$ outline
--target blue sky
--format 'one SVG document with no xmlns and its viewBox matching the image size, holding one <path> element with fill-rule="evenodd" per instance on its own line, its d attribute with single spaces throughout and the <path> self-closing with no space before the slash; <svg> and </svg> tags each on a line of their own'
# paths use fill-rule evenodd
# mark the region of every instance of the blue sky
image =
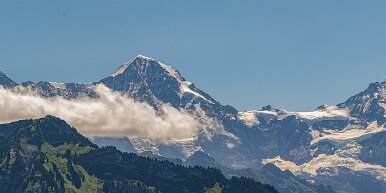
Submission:
<svg viewBox="0 0 386 193">
<path fill-rule="evenodd" d="M 18 82 L 31 81 L 91 82 L 109 75 L 124 62 L 140 54 L 154 58 L 176 68 L 189 80 L 224 104 L 230 104 L 241 110 L 256 109 L 268 104 L 281 108 L 300 111 L 311 110 L 324 103 L 335 104 L 366 88 L 369 82 L 386 80 L 386 1 L 326 0 L 311 0 L 219 1 L 198 0 L 190 1 L 172 0 L 162 1 L 76 0 L 57 1 L 53 0 L 22 1 L 18 0 L 1 0 L 0 5 L 0 70 Z"/>
</svg>

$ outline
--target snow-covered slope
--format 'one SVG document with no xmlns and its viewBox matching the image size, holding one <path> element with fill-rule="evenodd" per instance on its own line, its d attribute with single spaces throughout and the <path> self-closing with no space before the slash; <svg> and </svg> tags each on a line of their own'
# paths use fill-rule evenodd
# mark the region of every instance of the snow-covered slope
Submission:
<svg viewBox="0 0 386 193">
<path fill-rule="evenodd" d="M 269 109 L 255 110 L 251 110 L 243 112 L 239 112 L 239 119 L 244 121 L 247 125 L 251 126 L 259 123 L 258 118 L 263 118 L 267 120 L 278 119 L 280 120 L 286 117 L 291 116 L 295 116 L 299 119 L 309 122 L 315 122 L 325 120 L 348 120 L 350 117 L 348 110 L 343 108 L 339 108 L 333 105 L 323 105 L 318 108 L 314 111 L 306 112 L 290 112 L 283 109 L 280 110 L 276 109 Z"/>
</svg>

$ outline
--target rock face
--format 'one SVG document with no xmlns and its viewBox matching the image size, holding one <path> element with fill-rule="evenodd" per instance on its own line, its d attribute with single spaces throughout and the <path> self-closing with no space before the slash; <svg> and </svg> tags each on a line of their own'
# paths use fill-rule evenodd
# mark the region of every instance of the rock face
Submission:
<svg viewBox="0 0 386 193">
<path fill-rule="evenodd" d="M 386 81 L 380 82 L 371 83 L 367 89 L 360 93 L 354 96 L 349 98 L 346 102 L 336 105 L 341 108 L 348 108 L 351 116 L 355 117 L 363 121 L 368 122 L 377 121 L 378 125 L 383 125 L 386 121 L 385 113 L 386 89 Z"/>
<path fill-rule="evenodd" d="M 9 78 L 3 73 L 0 70 L 0 85 L 4 87 L 5 88 L 12 88 L 18 84 L 16 83 Z"/>
<path fill-rule="evenodd" d="M 231 106 L 223 105 L 188 81 L 175 69 L 153 59 L 140 55 L 124 64 L 113 74 L 101 80 L 88 85 L 41 82 L 37 83 L 27 82 L 17 86 L 13 81 L 7 81 L 10 86 L 0 79 L 0 83 L 7 88 L 26 88 L 35 91 L 45 97 L 61 96 L 70 99 L 86 97 L 98 98 L 93 89 L 94 85 L 103 84 L 111 89 L 135 100 L 150 104 L 162 116 L 162 106 L 168 104 L 175 108 L 190 114 L 200 123 L 200 131 L 194 138 L 181 141 L 167 140 L 162 143 L 148 139 L 138 138 L 130 138 L 128 143 L 122 143 L 122 139 L 109 138 L 108 143 L 104 140 L 94 141 L 101 146 L 114 145 L 125 151 L 135 151 L 139 153 L 151 151 L 155 155 L 185 160 L 197 151 L 202 151 L 214 158 L 222 166 L 233 169 L 248 169 L 259 170 L 266 164 L 271 163 L 283 170 L 288 169 L 297 176 L 318 183 L 329 184 L 343 192 L 363 192 L 361 186 L 367 183 L 372 184 L 372 188 L 386 192 L 384 188 L 386 177 L 386 170 L 384 160 L 385 151 L 384 137 L 386 118 L 385 112 L 386 82 L 371 83 L 368 88 L 344 102 L 336 105 L 321 105 L 313 112 L 289 112 L 283 109 L 276 109 L 269 105 L 259 110 L 240 112 Z"/>
<path fill-rule="evenodd" d="M 360 159 L 365 162 L 380 165 L 384 167 L 386 167 L 386 132 L 384 131 L 385 132 L 378 133 L 369 138 L 359 142 L 362 148 L 361 150 Z"/>
</svg>

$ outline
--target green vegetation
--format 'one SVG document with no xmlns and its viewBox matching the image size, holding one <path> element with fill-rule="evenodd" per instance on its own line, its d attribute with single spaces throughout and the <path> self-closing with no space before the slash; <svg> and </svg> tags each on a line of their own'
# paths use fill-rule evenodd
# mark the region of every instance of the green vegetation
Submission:
<svg viewBox="0 0 386 193">
<path fill-rule="evenodd" d="M 110 181 L 106 181 L 104 184 L 103 191 L 106 193 L 162 193 L 155 188 L 156 187 L 151 187 L 147 186 L 143 183 L 139 181 L 125 180 L 121 181 L 114 180 Z"/>
<path fill-rule="evenodd" d="M 88 152 L 92 150 L 93 148 L 89 146 L 82 146 L 71 144 L 64 144 L 58 147 L 54 147 L 48 143 L 44 143 L 41 147 L 41 151 L 47 156 L 47 159 L 43 166 L 49 171 L 53 171 L 53 166 L 57 166 L 57 170 L 60 174 L 64 181 L 64 187 L 66 190 L 70 190 L 74 192 L 84 193 L 85 192 L 101 192 L 103 186 L 103 182 L 94 176 L 90 176 L 81 165 L 73 165 L 72 158 L 73 155 L 80 155 Z"/>
</svg>

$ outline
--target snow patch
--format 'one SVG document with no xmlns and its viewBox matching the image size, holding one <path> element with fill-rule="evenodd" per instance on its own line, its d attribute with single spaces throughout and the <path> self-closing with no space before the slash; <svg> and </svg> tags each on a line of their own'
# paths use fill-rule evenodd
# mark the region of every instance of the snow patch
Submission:
<svg viewBox="0 0 386 193">
<path fill-rule="evenodd" d="M 155 59 L 139 54 L 141 55 L 139 55 L 135 58 L 140 58 L 144 60 L 153 60 Z"/>
<path fill-rule="evenodd" d="M 130 140 L 135 150 L 139 153 L 147 152 L 151 152 L 156 155 L 161 156 L 159 152 L 159 150 L 157 146 L 156 145 L 153 140 L 149 139 L 142 138 L 138 137 L 129 137 Z"/>
<path fill-rule="evenodd" d="M 336 154 L 332 155 L 321 154 L 309 162 L 301 165 L 298 165 L 290 161 L 283 160 L 280 156 L 270 159 L 264 159 L 262 162 L 263 164 L 272 163 L 278 167 L 282 170 L 288 169 L 296 175 L 303 175 L 305 174 L 314 177 L 318 175 L 322 175 L 324 174 L 317 172 L 324 169 L 329 169 L 337 173 L 332 173 L 326 174 L 330 176 L 333 175 L 338 175 L 339 169 L 336 167 L 343 167 L 357 172 L 366 173 L 370 173 L 370 175 L 374 176 L 378 179 L 386 181 L 386 168 L 379 165 L 368 164 L 356 159 L 349 157 L 345 158 L 340 156 Z"/>
<path fill-rule="evenodd" d="M 256 112 L 258 111 L 255 111 L 251 110 L 253 111 L 239 112 L 238 114 L 238 118 L 243 121 L 244 121 L 247 126 L 251 127 L 251 126 L 259 124 L 258 118 L 256 116 Z"/>
<path fill-rule="evenodd" d="M 182 81 L 181 78 L 180 74 L 172 67 L 162 63 L 158 62 L 160 65 L 162 67 L 172 76 L 178 80 L 180 82 Z"/>
<path fill-rule="evenodd" d="M 289 116 L 293 116 L 293 115 L 300 119 L 307 121 L 311 121 L 312 122 L 322 120 L 345 120 L 350 118 L 349 114 L 347 110 L 345 109 L 341 109 L 336 106 L 327 106 L 323 109 L 318 109 L 314 111 L 308 112 L 289 112 L 283 109 L 278 110 L 274 111 L 264 110 L 252 110 L 244 112 L 240 115 L 244 116 L 240 118 L 248 124 L 250 124 L 252 119 L 249 117 L 253 115 L 252 114 L 257 117 L 262 117 L 268 120 L 275 119 L 281 120 Z"/>
<path fill-rule="evenodd" d="M 201 98 L 207 101 L 208 102 L 213 104 L 213 102 L 205 98 L 205 97 L 198 93 L 190 89 L 189 87 L 192 83 L 188 81 L 180 81 L 180 92 L 183 96 L 184 93 L 190 93 L 199 98 Z"/>
<path fill-rule="evenodd" d="M 296 112 L 292 114 L 294 114 L 298 117 L 304 119 L 311 120 L 328 119 L 332 118 L 337 119 L 341 118 L 342 119 L 348 118 L 349 116 L 349 114 L 347 110 L 345 109 L 340 109 L 336 106 L 328 106 L 324 109 L 319 109 L 315 111 L 309 112 Z"/>
<path fill-rule="evenodd" d="M 311 130 L 311 132 L 310 133 L 313 139 L 316 139 L 320 137 L 320 132 L 317 130 Z"/>
<path fill-rule="evenodd" d="M 365 128 L 355 125 L 349 125 L 344 129 L 340 131 L 335 130 L 325 129 L 320 137 L 314 138 L 311 142 L 311 144 L 314 144 L 323 140 L 340 141 L 348 140 L 365 137 L 366 136 L 381 132 L 386 131 L 386 128 L 382 126 L 378 126 L 377 122 L 376 121 L 371 123 Z"/>
<path fill-rule="evenodd" d="M 198 151 L 202 151 L 202 147 L 198 145 L 197 144 L 198 137 L 191 137 L 193 138 L 180 139 L 176 139 L 171 141 L 172 144 L 176 146 L 180 147 L 181 150 L 185 157 L 186 158 L 190 157 L 191 156 L 196 152 Z"/>
<path fill-rule="evenodd" d="M 384 113 L 385 111 L 384 117 L 386 117 L 386 104 L 384 103 L 380 103 L 380 105 L 385 109 Z"/>
<path fill-rule="evenodd" d="M 66 89 L 66 85 L 64 83 L 54 82 L 49 82 L 50 84 L 56 88 L 61 89 Z"/>
<path fill-rule="evenodd" d="M 226 143 L 228 149 L 233 149 L 236 145 L 237 144 L 231 143 Z"/>
<path fill-rule="evenodd" d="M 115 77 L 118 75 L 123 74 L 126 69 L 127 69 L 131 62 L 129 62 L 124 64 L 117 70 L 115 71 L 117 72 L 115 72 L 110 76 Z"/>
</svg>

